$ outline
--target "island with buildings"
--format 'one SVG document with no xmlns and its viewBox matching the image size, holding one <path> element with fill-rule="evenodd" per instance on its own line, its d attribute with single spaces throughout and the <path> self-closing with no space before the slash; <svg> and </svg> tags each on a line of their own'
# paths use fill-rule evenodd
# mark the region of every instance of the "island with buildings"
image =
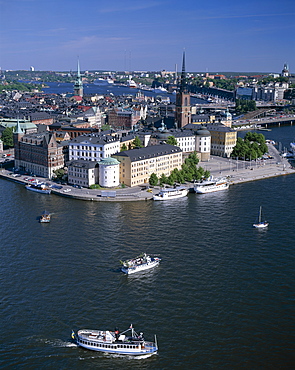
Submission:
<svg viewBox="0 0 295 370">
<path fill-rule="evenodd" d="M 142 84 L 135 94 L 113 96 L 113 94 L 96 95 L 85 95 L 83 85 L 84 81 L 80 69 L 79 63 L 72 94 L 51 94 L 40 92 L 26 92 L 2 90 L 1 96 L 0 125 L 0 154 L 2 154 L 2 176 L 7 176 L 3 169 L 8 168 L 12 163 L 6 155 L 10 147 L 14 156 L 13 173 L 32 175 L 51 181 L 59 180 L 65 184 L 85 189 L 101 189 L 126 191 L 139 186 L 148 186 L 152 175 L 159 179 L 167 178 L 177 171 L 181 171 L 186 160 L 193 154 L 198 158 L 198 166 L 206 168 L 208 173 L 220 173 L 223 166 L 223 172 L 232 177 L 230 162 L 233 151 L 237 143 L 237 134 L 239 129 L 267 129 L 270 125 L 281 124 L 293 124 L 295 120 L 294 98 L 284 99 L 295 79 L 290 73 L 286 64 L 280 76 L 274 76 L 269 81 L 269 86 L 262 91 L 258 85 L 237 83 L 234 92 L 216 87 L 212 81 L 224 80 L 221 75 L 206 76 L 205 85 L 201 89 L 189 83 L 191 76 L 185 72 L 185 54 L 183 54 L 182 72 L 169 84 L 163 82 L 159 77 L 153 80 L 153 89 L 162 88 L 163 95 L 146 96 L 144 92 L 152 89 Z M 259 178 L 281 174 L 292 173 L 287 161 L 282 159 L 283 171 L 275 169 L 269 172 L 263 172 Z M 252 101 L 256 105 L 254 110 L 243 113 L 237 111 L 238 106 L 248 107 Z M 4 145 L 9 129 L 13 140 L 5 151 Z M 235 182 L 248 181 L 255 178 L 251 172 L 251 176 L 239 177 Z M 204 100 L 203 104 L 191 102 L 194 97 Z M 175 102 L 171 103 L 169 92 L 175 94 Z M 241 166 L 237 158 L 232 168 Z M 109 81 L 104 78 L 105 84 L 114 83 Z M 88 190 L 86 198 L 91 198 Z M 228 172 L 224 168 L 229 164 Z M 64 195 L 71 196 L 67 193 L 59 192 Z"/>
</svg>

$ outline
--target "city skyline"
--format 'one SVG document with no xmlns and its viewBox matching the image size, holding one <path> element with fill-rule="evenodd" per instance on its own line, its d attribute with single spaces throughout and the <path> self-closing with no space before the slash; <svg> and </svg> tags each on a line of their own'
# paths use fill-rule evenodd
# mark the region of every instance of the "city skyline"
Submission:
<svg viewBox="0 0 295 370">
<path fill-rule="evenodd" d="M 295 5 L 292 0 L 272 1 L 262 0 L 258 1 L 250 0 L 246 3 L 213 0 L 209 3 L 200 3 L 193 0 L 185 0 L 181 2 L 173 0 L 152 0 L 142 3 L 132 0 L 121 1 L 115 0 L 111 3 L 104 1 L 87 0 L 82 3 L 75 0 L 52 1 L 28 0 L 1 0 L 0 5 L 1 20 L 0 25 L 0 66 L 2 70 L 29 70 L 31 65 L 37 70 L 48 70 L 59 71 L 76 70 L 79 57 L 81 70 L 111 70 L 124 71 L 141 70 L 145 71 L 170 70 L 181 70 L 182 52 L 186 52 L 186 71 L 221 72 L 280 72 L 285 62 L 293 72 L 295 55 L 293 38 L 295 26 L 293 19 L 295 14 Z"/>
</svg>

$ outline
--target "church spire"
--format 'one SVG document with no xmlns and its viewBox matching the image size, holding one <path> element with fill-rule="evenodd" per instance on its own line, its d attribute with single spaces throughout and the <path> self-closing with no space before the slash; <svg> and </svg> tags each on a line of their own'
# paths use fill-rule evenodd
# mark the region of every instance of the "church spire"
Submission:
<svg viewBox="0 0 295 370">
<path fill-rule="evenodd" d="M 81 77 L 80 70 L 79 58 L 78 57 L 77 68 L 77 77 L 80 78 Z"/>
<path fill-rule="evenodd" d="M 185 52 L 183 52 L 182 70 L 180 78 L 178 82 L 178 90 L 176 95 L 175 112 L 175 121 L 177 124 L 179 128 L 181 128 L 185 126 L 191 122 L 190 93 L 189 95 L 186 82 L 185 61 Z"/>
<path fill-rule="evenodd" d="M 184 92 L 186 88 L 186 80 L 185 63 L 185 52 L 183 52 L 182 70 L 181 74 L 180 85 L 180 92 Z"/>
<path fill-rule="evenodd" d="M 14 132 L 16 133 L 14 134 L 23 134 L 23 131 L 20 124 L 19 118 L 17 118 L 17 122 L 16 127 Z"/>
<path fill-rule="evenodd" d="M 80 70 L 80 66 L 79 59 L 78 57 L 77 70 L 77 79 L 74 84 L 74 94 L 78 96 L 83 97 L 83 85 Z"/>
</svg>

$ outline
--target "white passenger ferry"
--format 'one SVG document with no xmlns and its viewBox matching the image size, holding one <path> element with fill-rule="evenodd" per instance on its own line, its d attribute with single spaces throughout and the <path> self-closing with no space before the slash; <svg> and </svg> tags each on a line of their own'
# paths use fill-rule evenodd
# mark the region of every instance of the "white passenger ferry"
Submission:
<svg viewBox="0 0 295 370">
<path fill-rule="evenodd" d="M 153 200 L 157 200 L 155 201 L 162 200 L 160 201 L 165 200 L 175 199 L 187 196 L 189 189 L 185 187 L 179 186 L 178 187 L 170 188 L 165 188 L 161 189 L 159 193 L 154 195 L 153 196 Z"/>
<path fill-rule="evenodd" d="M 226 178 L 215 178 L 217 179 L 210 178 L 210 179 L 197 182 L 194 183 L 194 190 L 196 193 L 203 194 L 219 191 L 225 190 L 229 188 L 229 183 Z"/>
<path fill-rule="evenodd" d="M 81 329 L 76 333 L 72 330 L 72 337 L 78 345 L 86 349 L 96 351 L 113 354 L 136 356 L 150 356 L 157 353 L 158 349 L 156 338 L 155 335 L 155 342 L 150 342 L 145 340 L 142 333 L 137 334 L 131 324 L 130 328 L 122 332 L 120 332 L 117 328 L 113 331 L 103 330 L 97 330 Z M 128 337 L 127 332 L 131 332 Z"/>
<path fill-rule="evenodd" d="M 145 253 L 135 258 L 129 260 L 123 261 L 121 261 L 122 266 L 120 270 L 126 274 L 132 274 L 138 272 L 139 272 L 150 269 L 160 264 L 161 258 L 157 257 L 152 257 L 148 255 Z"/>
</svg>

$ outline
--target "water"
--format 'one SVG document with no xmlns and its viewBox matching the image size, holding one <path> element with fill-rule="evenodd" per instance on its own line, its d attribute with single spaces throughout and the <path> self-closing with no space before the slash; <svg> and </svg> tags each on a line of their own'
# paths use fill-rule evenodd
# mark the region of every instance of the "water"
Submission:
<svg viewBox="0 0 295 370">
<path fill-rule="evenodd" d="M 152 97 L 161 96 L 165 97 L 169 97 L 171 103 L 175 101 L 175 95 L 170 93 L 155 93 L 151 91 L 141 90 L 124 86 L 116 85 L 112 85 L 102 86 L 91 84 L 84 84 L 83 87 L 84 94 L 88 95 L 89 94 L 99 94 L 103 95 L 108 94 L 113 94 L 114 96 L 125 95 L 134 95 L 140 91 L 146 96 Z M 45 84 L 48 85 L 48 88 L 44 88 L 42 92 L 49 93 L 53 93 L 57 94 L 66 93 L 73 93 L 74 88 L 72 83 L 49 83 L 49 82 Z M 208 102 L 201 99 L 191 97 L 191 104 L 203 104 Z"/>
<path fill-rule="evenodd" d="M 87 202 L 29 192 L 23 186 L 0 179 L 0 207 L 1 257 L 0 262 L 1 310 L 0 369 L 111 369 L 115 368 L 138 369 L 293 369 L 295 364 L 294 349 L 294 270 L 295 210 L 294 175 L 275 178 L 232 186 L 229 191 L 204 195 L 191 194 L 187 197 L 169 202 Z M 113 330 L 117 326 L 124 331 L 132 323 L 137 331 L 143 331 L 149 341 L 157 333 L 159 354 L 146 359 L 137 359 L 108 356 L 79 348 L 71 340 L 71 329 L 88 328 Z M 158 268 L 136 275 L 126 276 L 119 272 L 119 260 L 133 257 L 142 252 L 160 254 L 163 260 Z M 267 230 L 257 230 L 252 227 L 261 204 L 270 226 Z M 51 224 L 40 224 L 37 219 L 45 209 L 53 213 Z M 293 127 L 277 129 L 276 138 L 285 136 L 285 129 L 294 134 Z"/>
</svg>

